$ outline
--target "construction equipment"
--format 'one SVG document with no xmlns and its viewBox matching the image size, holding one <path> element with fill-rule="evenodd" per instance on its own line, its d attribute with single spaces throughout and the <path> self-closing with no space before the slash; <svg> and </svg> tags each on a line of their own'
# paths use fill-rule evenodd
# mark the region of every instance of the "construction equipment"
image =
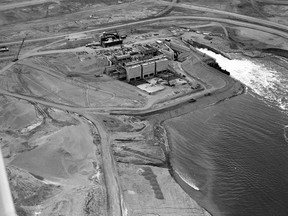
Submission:
<svg viewBox="0 0 288 216">
<path fill-rule="evenodd" d="M 103 47 L 107 47 L 111 46 L 120 45 L 123 43 L 123 39 L 121 39 L 117 31 L 115 30 L 116 31 L 107 32 L 103 32 L 101 36 L 100 34 L 100 42 L 102 46 Z"/>
<path fill-rule="evenodd" d="M 9 50 L 9 48 L 5 46 L 0 46 L 0 52 L 8 52 Z"/>
<path fill-rule="evenodd" d="M 12 62 L 14 62 L 18 61 L 19 55 L 22 48 L 25 40 L 27 36 L 26 34 L 22 41 L 17 54 L 15 58 L 15 59 L 12 60 Z"/>
</svg>

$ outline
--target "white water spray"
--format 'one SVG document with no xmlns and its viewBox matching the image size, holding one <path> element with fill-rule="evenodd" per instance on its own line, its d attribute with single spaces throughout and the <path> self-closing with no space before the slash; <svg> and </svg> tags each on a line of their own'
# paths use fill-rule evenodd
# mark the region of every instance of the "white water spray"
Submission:
<svg viewBox="0 0 288 216">
<path fill-rule="evenodd" d="M 257 63 L 257 64 L 250 60 L 244 59 L 238 59 L 230 60 L 224 57 L 209 50 L 205 49 L 197 49 L 200 51 L 214 58 L 220 67 L 230 72 L 231 77 L 235 78 L 244 84 L 248 87 L 255 93 L 260 96 L 267 101 L 271 102 L 275 104 L 283 110 L 288 110 L 288 77 L 284 75 L 277 71 L 268 69 L 265 65 Z"/>
<path fill-rule="evenodd" d="M 195 180 L 194 180 L 186 175 L 187 174 L 182 173 L 179 171 L 175 169 L 176 170 L 174 170 L 183 181 L 195 190 L 199 191 L 200 189 L 200 188 L 196 186 Z"/>
</svg>

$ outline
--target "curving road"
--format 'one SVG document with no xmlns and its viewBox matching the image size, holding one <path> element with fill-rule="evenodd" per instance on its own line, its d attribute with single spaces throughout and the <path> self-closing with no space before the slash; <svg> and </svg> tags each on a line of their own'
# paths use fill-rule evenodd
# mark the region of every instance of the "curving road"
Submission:
<svg viewBox="0 0 288 216">
<path fill-rule="evenodd" d="M 114 216 L 123 215 L 123 202 L 120 191 L 120 186 L 114 159 L 110 147 L 110 137 L 104 126 L 95 114 L 103 114 L 109 112 L 114 109 L 113 107 L 95 108 L 73 106 L 52 102 L 46 101 L 42 98 L 18 94 L 6 91 L 7 90 L 0 89 L 0 94 L 9 96 L 25 100 L 68 111 L 77 113 L 82 115 L 93 123 L 98 130 L 101 136 L 102 150 L 104 165 L 103 169 L 107 186 L 108 198 L 108 214 Z M 283 25 L 268 21 L 242 15 L 208 8 L 184 4 L 177 4 L 176 0 L 171 3 L 159 0 L 157 3 L 169 6 L 167 9 L 171 9 L 172 6 L 216 14 L 227 17 L 225 18 L 220 18 L 204 16 L 178 16 L 149 18 L 151 19 L 132 22 L 127 24 L 123 24 L 95 29 L 83 31 L 80 33 L 87 33 L 101 31 L 106 31 L 110 29 L 124 28 L 129 26 L 138 25 L 160 21 L 190 20 L 205 21 L 210 21 L 214 23 L 225 23 L 260 30 L 286 38 L 288 38 L 288 27 Z M 141 108 L 129 108 L 118 109 L 118 111 L 125 111 L 126 113 L 133 112 L 146 112 L 151 108 L 153 104 L 149 104 Z M 168 107 L 173 107 L 192 96 L 189 95 L 180 99 L 177 99 L 169 103 L 164 106 L 158 107 L 156 111 L 160 111 Z M 43 38 L 28 40 L 26 42 L 30 42 L 43 41 L 52 39 L 63 38 L 69 34 L 64 35 L 61 35 Z M 30 52 L 20 56 L 20 60 L 31 56 L 45 54 L 42 52 Z M 4 72 L 16 63 L 11 63 L 0 70 L 0 74 Z M 6 43 L 7 45 L 13 43 L 19 43 L 21 42 L 14 42 Z M 225 88 L 230 88 L 228 84 Z M 149 2 L 156 2 L 150 0 Z M 79 34 L 79 32 L 73 34 Z"/>
<path fill-rule="evenodd" d="M 54 39 L 59 39 L 59 38 L 63 39 L 69 35 L 76 35 L 80 33 L 87 33 L 100 32 L 109 30 L 118 29 L 138 25 L 151 23 L 159 21 L 188 20 L 207 21 L 231 24 L 248 28 L 255 29 L 273 34 L 286 38 L 288 38 L 288 27 L 283 25 L 268 21 L 264 22 L 265 21 L 258 18 L 256 24 L 247 20 L 243 21 L 239 20 L 233 20 L 229 18 L 221 18 L 205 16 L 170 16 L 168 17 L 164 17 L 154 18 L 138 21 L 122 24 L 106 27 L 88 30 L 82 31 L 76 33 L 66 34 L 48 37 L 40 38 L 35 39 L 25 40 L 25 43 L 32 43 L 36 42 L 49 40 Z M 1 45 L 8 45 L 19 44 L 22 42 L 20 41 L 1 43 Z M 185 6 L 180 6 L 185 8 Z M 250 19 L 251 17 L 246 18 Z"/>
<path fill-rule="evenodd" d="M 277 28 L 285 31 L 288 32 L 288 27 L 285 25 L 280 24 L 278 23 L 265 20 L 256 18 L 254 17 L 244 15 L 230 12 L 213 9 L 205 7 L 196 6 L 189 4 L 173 4 L 175 8 L 176 7 L 183 8 L 193 10 L 210 13 L 227 16 L 227 18 L 231 18 L 238 19 L 245 21 L 248 23 L 254 23 L 260 25 L 264 25 L 268 27 L 275 28 L 273 29 Z M 157 3 L 164 5 L 172 5 L 172 3 L 161 0 L 157 0 Z"/>
<path fill-rule="evenodd" d="M 229 38 L 229 34 L 225 26 L 220 23 L 214 22 L 212 22 L 208 24 L 196 25 L 190 28 L 196 29 L 200 28 L 204 28 L 218 26 L 223 29 L 225 35 L 227 39 Z"/>
<path fill-rule="evenodd" d="M 214 23 L 223 23 L 235 25 L 258 30 L 279 36 L 288 39 L 288 31 L 284 30 L 275 29 L 271 27 L 264 26 L 260 24 L 256 24 L 242 21 L 222 18 L 209 17 L 201 16 L 171 16 L 167 17 L 162 17 L 149 19 L 145 20 L 137 21 L 129 23 L 106 27 L 95 29 L 83 31 L 71 34 L 67 34 L 59 36 L 48 37 L 28 40 L 24 43 L 42 41 L 54 39 L 63 38 L 66 36 L 75 34 L 84 33 L 98 32 L 128 27 L 131 26 L 151 23 L 159 21 L 167 21 L 184 20 L 210 21 Z M 45 54 L 44 50 L 43 52 L 26 53 L 27 56 L 23 55 L 19 56 L 19 60 L 28 57 L 35 55 Z M 70 50 L 64 50 L 46 51 L 46 53 L 56 53 L 73 51 L 72 49 Z M 11 63 L 0 70 L 0 74 L 15 64 Z M 21 41 L 17 41 L 13 42 L 2 43 L 1 45 L 8 45 L 14 43 L 21 43 Z M 4 57 L 0 59 L 7 60 L 13 57 Z M 276 23 L 270 22 L 268 22 L 274 24 Z"/>
<path fill-rule="evenodd" d="M 10 10 L 12 9 L 25 7 L 29 6 L 38 5 L 46 3 L 55 3 L 58 1 L 54 0 L 32 0 L 30 1 L 20 2 L 16 3 L 2 4 L 1 3 L 0 11 Z"/>
<path fill-rule="evenodd" d="M 199 11 L 204 12 L 212 13 L 228 17 L 226 18 L 221 18 L 205 16 L 181 16 L 159 17 L 154 17 L 147 19 L 133 22 L 124 24 L 115 25 L 113 26 L 94 29 L 81 31 L 79 32 L 59 35 L 35 39 L 25 40 L 25 43 L 30 43 L 60 38 L 63 38 L 69 35 L 76 35 L 80 33 L 90 33 L 94 32 L 105 31 L 120 28 L 122 28 L 134 25 L 144 24 L 157 21 L 171 20 L 176 19 L 184 19 L 214 21 L 216 22 L 233 24 L 242 26 L 244 27 L 253 28 L 288 38 L 288 27 L 284 25 L 277 23 L 265 20 L 252 17 L 230 12 L 213 9 L 205 7 L 195 6 L 188 4 L 183 4 L 177 3 L 177 0 L 173 0 L 172 2 L 168 2 L 160 0 L 157 0 L 157 3 L 168 6 L 165 10 L 169 10 L 173 7 L 177 7 Z M 10 45 L 19 44 L 22 42 L 20 41 L 1 43 L 1 45 Z M 149 3 L 150 2 L 155 3 L 155 1 L 149 0 L 142 0 L 138 2 L 145 2 Z M 232 20 L 231 18 L 235 18 L 237 20 Z M 101 11 L 107 9 L 102 9 Z"/>
<path fill-rule="evenodd" d="M 288 2 L 285 0 L 282 1 L 278 0 L 254 0 L 261 4 L 265 4 L 278 5 L 288 5 Z"/>
<path fill-rule="evenodd" d="M 61 16 L 63 17 L 60 18 L 69 20 L 70 16 L 73 16 L 93 11 L 95 13 L 106 11 L 110 12 L 109 11 L 117 9 L 124 9 L 129 6 L 134 5 L 136 5 L 140 3 L 150 2 L 155 3 L 151 0 L 137 0 L 132 2 L 119 4 L 120 5 L 114 5 L 106 6 L 105 8 L 101 8 L 96 10 L 95 8 L 91 9 L 87 9 L 83 11 L 76 12 L 72 14 L 68 14 Z M 87 33 L 94 32 L 94 30 L 84 30 L 86 31 L 82 31 L 74 33 L 69 33 L 46 37 L 33 39 L 26 39 L 24 44 L 29 43 L 43 41 L 60 38 L 64 39 L 63 38 L 70 35 L 76 35 L 80 33 Z M 172 11 L 174 6 L 179 0 L 172 0 L 170 5 L 169 5 L 161 11 L 158 13 L 150 17 L 151 18 L 157 18 L 168 14 Z M 10 45 L 21 44 L 22 40 L 18 41 L 13 41 L 1 43 L 0 44 L 4 46 Z M 44 19 L 46 20 L 51 19 L 59 19 L 59 17 L 53 17 L 49 18 Z M 105 27 L 103 28 L 99 28 L 99 31 L 105 31 Z M 1 3 L 0 5 L 1 6 L 0 10 L 1 12 L 2 7 Z M 34 23 L 35 25 L 35 21 L 30 21 Z M 47 0 L 40 0 L 43 1 L 49 1 Z"/>
<path fill-rule="evenodd" d="M 102 155 L 104 165 L 103 170 L 107 193 L 107 210 L 108 216 L 125 216 L 122 207 L 122 202 L 123 202 L 121 194 L 120 187 L 119 179 L 116 168 L 116 165 L 111 148 L 111 143 L 110 136 L 109 132 L 104 127 L 102 119 L 99 119 L 96 115 L 83 113 L 83 115 L 86 119 L 91 121 L 98 131 L 101 137 Z"/>
</svg>

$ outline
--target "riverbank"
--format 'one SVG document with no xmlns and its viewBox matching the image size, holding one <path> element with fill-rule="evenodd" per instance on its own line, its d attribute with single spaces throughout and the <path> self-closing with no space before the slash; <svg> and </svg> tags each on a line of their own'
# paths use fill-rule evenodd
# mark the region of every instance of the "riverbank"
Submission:
<svg viewBox="0 0 288 216">
<path fill-rule="evenodd" d="M 106 131 L 107 135 L 100 133 L 106 137 L 106 143 L 103 143 L 109 148 L 116 168 L 112 171 L 118 180 L 117 183 L 113 182 L 113 187 L 118 187 L 120 196 L 122 213 L 128 216 L 157 215 L 171 215 L 188 216 L 192 215 L 201 216 L 211 216 L 207 212 L 194 201 L 177 183 L 171 176 L 169 172 L 167 153 L 167 141 L 166 132 L 163 127 L 151 120 L 141 120 L 132 116 L 117 116 L 97 115 L 97 121 L 103 126 Z M 112 204 L 112 208 L 117 207 Z M 112 185 L 107 184 L 108 188 Z"/>
<path fill-rule="evenodd" d="M 196 190 L 188 184 L 172 169 L 172 175 L 185 191 L 213 215 L 264 215 L 268 212 L 274 215 L 284 216 L 288 213 L 286 204 L 287 195 L 283 189 L 287 187 L 286 171 L 287 165 L 287 143 L 283 134 L 283 129 L 287 121 L 287 115 L 283 113 L 276 107 L 267 105 L 248 89 L 248 93 L 239 96 L 210 107 L 203 109 L 166 121 L 163 125 L 168 126 L 168 135 L 171 146 L 171 162 L 173 169 L 179 170 L 187 175 L 200 190 Z M 267 203 L 267 199 L 272 201 Z"/>
<path fill-rule="evenodd" d="M 229 83 L 221 89 L 216 90 L 213 94 L 198 98 L 196 102 L 192 103 L 187 102 L 179 104 L 177 107 L 169 108 L 160 111 L 138 116 L 141 116 L 141 121 L 137 123 L 138 129 L 131 129 L 119 132 L 118 129 L 127 127 L 117 123 L 117 129 L 113 129 L 115 134 L 113 136 L 112 147 L 116 161 L 118 161 L 117 167 L 125 205 L 128 215 L 137 215 L 150 209 L 150 212 L 160 214 L 167 214 L 169 209 L 187 209 L 180 211 L 173 210 L 175 215 L 210 215 L 207 211 L 203 210 L 195 201 L 195 197 L 186 195 L 191 195 L 191 190 L 189 185 L 185 187 L 185 182 L 177 175 L 170 165 L 169 158 L 170 152 L 168 152 L 172 145 L 168 131 L 155 126 L 160 122 L 188 113 L 211 106 L 222 101 L 243 93 L 245 89 L 243 85 L 226 75 L 222 74 Z M 131 119 L 136 118 L 128 115 L 126 119 Z M 207 203 L 198 203 L 202 206 L 207 206 Z M 199 195 L 204 192 L 199 188 Z M 119 116 L 113 115 L 116 120 Z M 171 207 L 163 211 L 167 206 Z M 212 72 L 219 74 L 216 70 Z M 217 208 L 213 205 L 211 208 Z"/>
<path fill-rule="evenodd" d="M 195 189 L 195 185 L 190 185 L 194 183 L 192 183 L 187 181 L 174 169 L 173 168 L 170 172 L 171 175 L 178 184 L 192 199 L 197 200 L 197 203 L 203 208 L 207 211 L 207 215 L 220 216 L 221 216 L 220 210 L 218 208 L 213 202 L 211 198 L 207 200 L 200 200 L 205 196 L 197 186 Z"/>
<path fill-rule="evenodd" d="M 128 215 L 134 216 L 147 215 L 171 215 L 188 216 L 192 215 L 199 216 L 210 216 L 210 214 L 203 209 L 186 193 L 182 189 L 171 176 L 167 168 L 162 168 L 149 166 L 126 164 L 118 164 L 118 169 L 120 173 L 121 184 L 123 188 L 123 196 Z"/>
</svg>

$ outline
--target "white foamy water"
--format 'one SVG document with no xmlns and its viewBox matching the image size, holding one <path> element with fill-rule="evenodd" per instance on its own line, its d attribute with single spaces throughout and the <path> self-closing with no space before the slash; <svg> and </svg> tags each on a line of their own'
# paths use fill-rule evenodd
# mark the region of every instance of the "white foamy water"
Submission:
<svg viewBox="0 0 288 216">
<path fill-rule="evenodd" d="M 175 169 L 174 171 L 177 173 L 179 177 L 181 177 L 182 180 L 187 184 L 194 189 L 198 191 L 200 190 L 199 187 L 197 187 L 193 180 L 185 174 L 181 173 L 177 170 Z"/>
<path fill-rule="evenodd" d="M 287 75 L 277 71 L 268 69 L 264 64 L 256 63 L 250 60 L 244 59 L 239 60 L 239 59 L 230 60 L 224 57 L 209 50 L 205 49 L 197 49 L 200 51 L 214 58 L 221 67 L 226 70 L 230 72 L 231 77 L 235 78 L 244 84 L 252 90 L 252 91 L 266 100 L 275 104 L 283 110 L 288 111 L 288 80 Z"/>
</svg>

